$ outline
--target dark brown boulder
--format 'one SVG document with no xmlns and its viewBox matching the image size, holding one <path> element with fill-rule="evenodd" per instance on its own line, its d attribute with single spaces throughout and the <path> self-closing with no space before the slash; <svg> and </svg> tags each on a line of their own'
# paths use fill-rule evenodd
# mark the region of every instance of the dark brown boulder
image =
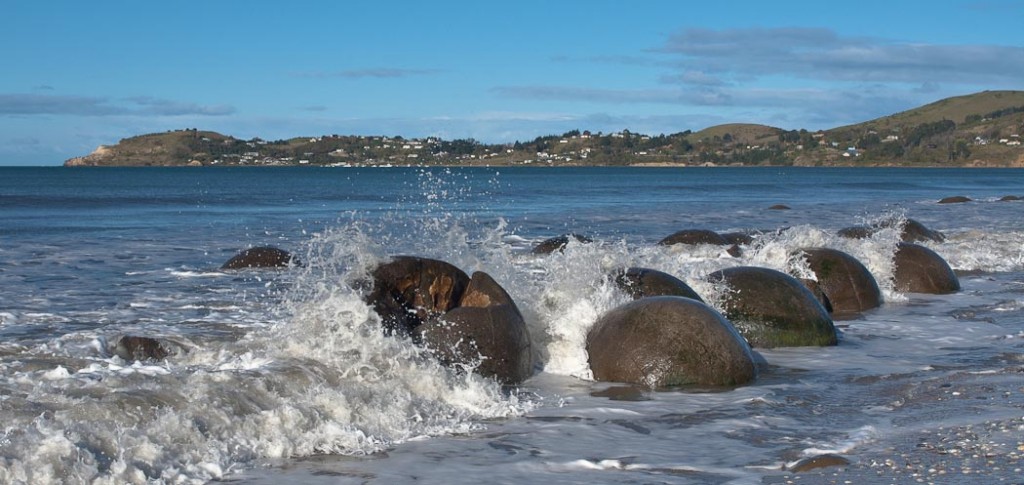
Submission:
<svg viewBox="0 0 1024 485">
<path fill-rule="evenodd" d="M 574 240 L 580 243 L 589 243 L 593 242 L 589 237 L 576 234 L 566 234 L 568 235 L 557 236 L 543 241 L 537 244 L 532 250 L 532 254 L 549 254 L 557 251 L 562 252 L 571 240 Z"/>
<path fill-rule="evenodd" d="M 898 224 L 902 224 L 901 229 L 901 240 L 905 242 L 931 241 L 940 242 L 945 241 L 945 236 L 940 232 L 928 228 L 921 223 L 913 219 L 908 219 L 896 221 L 886 221 L 874 226 L 854 226 L 841 229 L 837 233 L 842 237 L 852 239 L 861 239 L 869 237 L 882 228 L 892 227 Z"/>
<path fill-rule="evenodd" d="M 166 346 L 156 339 L 148 337 L 134 336 L 122 336 L 117 342 L 111 351 L 115 355 L 127 361 L 131 361 L 162 360 L 172 353 Z"/>
<path fill-rule="evenodd" d="M 413 330 L 428 321 L 456 307 L 461 299 L 470 279 L 462 270 L 446 262 L 432 259 L 408 256 L 397 256 L 392 261 L 379 265 L 372 273 L 373 287 L 365 300 L 374 307 L 381 319 L 385 330 L 390 334 L 413 335 Z"/>
<path fill-rule="evenodd" d="M 738 258 L 741 252 L 738 246 L 732 243 L 724 237 L 716 232 L 704 229 L 687 229 L 679 231 L 668 236 L 659 241 L 657 245 L 700 245 L 704 244 L 724 246 L 731 246 L 726 251 L 731 255 Z"/>
<path fill-rule="evenodd" d="M 531 341 L 524 319 L 512 299 L 503 288 L 484 272 L 475 272 L 458 306 L 437 319 L 426 323 L 419 328 L 422 341 L 444 365 L 456 365 L 477 364 L 476 372 L 485 377 L 493 377 L 504 384 L 517 384 L 531 376 L 533 370 Z"/>
<path fill-rule="evenodd" d="M 730 268 L 712 273 L 706 278 L 710 281 L 728 284 L 731 290 L 725 298 L 724 314 L 734 325 L 753 347 L 817 346 L 836 345 L 837 339 L 835 327 L 827 311 L 808 289 L 794 277 L 772 269 L 746 266 Z"/>
<path fill-rule="evenodd" d="M 911 243 L 899 243 L 895 256 L 895 262 L 894 281 L 896 290 L 902 292 L 941 294 L 955 293 L 960 290 L 960 285 L 957 277 L 946 261 L 932 250 L 923 246 Z"/>
<path fill-rule="evenodd" d="M 630 295 L 634 299 L 656 296 L 677 296 L 689 298 L 704 302 L 701 298 L 691 287 L 681 280 L 667 273 L 651 269 L 633 267 L 621 272 L 616 275 L 614 280 L 619 289 Z"/>
<path fill-rule="evenodd" d="M 662 239 L 658 244 L 661 245 L 673 245 L 677 244 L 694 245 L 702 244 L 719 245 L 730 245 L 729 241 L 716 232 L 704 229 L 684 229 L 676 232 Z"/>
<path fill-rule="evenodd" d="M 284 268 L 297 263 L 289 252 L 275 247 L 263 246 L 265 247 L 254 247 L 242 251 L 230 259 L 221 266 L 221 269 L 271 268 Z"/>
<path fill-rule="evenodd" d="M 807 248 L 802 250 L 810 267 L 817 277 L 818 286 L 827 297 L 833 313 L 844 316 L 879 307 L 882 303 L 882 295 L 876 281 L 871 273 L 859 260 L 844 252 L 829 248 Z"/>
<path fill-rule="evenodd" d="M 788 206 L 783 204 L 776 204 L 769 207 L 767 208 L 770 210 L 788 210 L 792 209 Z"/>
<path fill-rule="evenodd" d="M 653 388 L 688 385 L 713 386 L 735 386 L 750 382 L 756 378 L 756 368 L 750 348 L 729 322 L 720 314 L 703 303 L 687 298 L 668 296 L 660 296 L 637 300 L 615 308 L 601 317 L 588 334 L 587 345 L 590 366 L 596 380 L 638 384 Z"/>
<path fill-rule="evenodd" d="M 969 197 L 963 196 L 952 196 L 950 197 L 946 197 L 938 201 L 939 204 L 959 203 L 963 203 L 973 201 Z"/>
<path fill-rule="evenodd" d="M 908 218 L 904 222 L 901 233 L 901 240 L 905 242 L 932 241 L 937 242 L 941 242 L 945 240 L 945 236 L 940 232 L 928 228 L 921 223 L 913 219 Z"/>
<path fill-rule="evenodd" d="M 1022 200 L 1022 198 L 1018 196 L 1011 195 L 1007 195 L 1002 197 L 997 201 L 1017 201 Z"/>
</svg>

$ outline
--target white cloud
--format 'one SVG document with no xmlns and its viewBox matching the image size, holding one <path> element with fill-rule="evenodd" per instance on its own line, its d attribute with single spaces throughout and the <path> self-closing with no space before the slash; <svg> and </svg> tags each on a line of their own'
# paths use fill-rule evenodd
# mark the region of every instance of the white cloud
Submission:
<svg viewBox="0 0 1024 485">
<path fill-rule="evenodd" d="M 152 117 L 197 115 L 204 116 L 221 116 L 234 113 L 234 108 L 226 105 L 206 106 L 193 103 L 185 103 L 151 97 L 138 97 L 115 100 L 104 97 L 14 93 L 16 94 L 0 94 L 0 115 L 17 115 L 21 116 L 44 115 L 93 116 L 129 116 Z"/>
</svg>

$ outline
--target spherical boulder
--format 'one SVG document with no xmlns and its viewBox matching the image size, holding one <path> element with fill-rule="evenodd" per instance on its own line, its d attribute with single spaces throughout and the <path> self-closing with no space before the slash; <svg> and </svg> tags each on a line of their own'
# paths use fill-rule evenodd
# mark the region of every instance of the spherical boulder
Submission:
<svg viewBox="0 0 1024 485">
<path fill-rule="evenodd" d="M 667 273 L 647 268 L 631 267 L 617 274 L 614 279 L 617 287 L 635 299 L 656 296 L 677 296 L 689 298 L 703 302 L 701 298 L 691 287 L 681 280 Z"/>
<path fill-rule="evenodd" d="M 817 278 L 818 286 L 828 299 L 834 313 L 842 316 L 854 314 L 878 307 L 882 304 L 882 295 L 875 278 L 861 262 L 849 254 L 835 249 L 818 247 L 802 249 L 805 258 Z"/>
<path fill-rule="evenodd" d="M 693 299 L 671 296 L 660 296 L 640 299 L 611 310 L 600 318 L 588 334 L 587 345 L 590 367 L 596 380 L 639 384 L 653 388 L 688 385 L 713 386 L 732 386 L 744 384 L 756 379 L 756 368 L 750 347 L 731 324 L 721 314 L 704 304 Z"/>
<path fill-rule="evenodd" d="M 960 286 L 958 278 L 945 260 L 929 248 L 911 243 L 899 243 L 895 255 L 894 287 L 897 291 L 917 293 L 942 294 L 954 293 L 960 290 Z"/>
<path fill-rule="evenodd" d="M 539 243 L 532 249 L 532 254 L 549 254 L 557 251 L 561 253 L 571 240 L 581 243 L 589 243 L 593 242 L 590 238 L 577 234 L 568 234 L 551 238 L 550 238 Z"/>
<path fill-rule="evenodd" d="M 834 324 L 827 311 L 809 290 L 794 277 L 778 271 L 766 268 L 744 266 L 724 269 L 710 274 L 706 278 L 712 282 L 726 284 L 730 289 L 723 302 L 724 314 L 753 347 L 767 348 L 793 346 L 819 346 L 834 345 L 838 342 Z"/>
<path fill-rule="evenodd" d="M 271 268 L 283 268 L 297 263 L 289 252 L 275 247 L 265 246 L 260 247 L 253 247 L 242 251 L 230 259 L 221 266 L 221 269 Z"/>
<path fill-rule="evenodd" d="M 424 323 L 456 307 L 470 281 L 469 276 L 458 268 L 444 261 L 410 256 L 397 256 L 392 261 L 377 266 L 372 273 L 372 288 L 365 300 L 372 305 L 382 320 L 383 327 L 387 333 L 413 336 L 415 329 Z"/>
<path fill-rule="evenodd" d="M 517 384 L 531 376 L 533 367 L 531 342 L 525 321 L 512 299 L 504 289 L 485 272 L 474 272 L 458 306 L 438 318 L 425 323 L 417 329 L 423 343 L 444 365 L 456 365 L 477 364 L 475 371 L 485 377 L 493 377 L 504 384 Z"/>
</svg>

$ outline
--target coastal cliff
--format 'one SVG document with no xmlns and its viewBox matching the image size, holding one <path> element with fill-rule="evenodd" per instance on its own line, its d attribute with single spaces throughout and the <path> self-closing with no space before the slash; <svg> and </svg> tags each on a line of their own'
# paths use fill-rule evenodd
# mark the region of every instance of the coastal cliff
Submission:
<svg viewBox="0 0 1024 485">
<path fill-rule="evenodd" d="M 607 165 L 654 166 L 778 165 L 783 166 L 1024 166 L 1024 149 L 1020 135 L 1024 130 L 1024 91 L 987 91 L 970 95 L 944 99 L 928 105 L 862 123 L 825 130 L 789 130 L 763 125 L 738 123 L 719 125 L 695 132 L 689 130 L 671 134 L 648 135 L 630 132 L 598 133 L 577 130 L 507 144 L 483 144 L 471 139 L 443 140 L 435 137 L 407 139 L 400 136 L 325 135 L 270 141 L 257 138 L 245 140 L 210 131 L 188 129 L 130 137 L 112 146 L 102 145 L 88 155 L 67 160 L 65 166 L 379 166 L 405 165 L 574 166 Z"/>
</svg>

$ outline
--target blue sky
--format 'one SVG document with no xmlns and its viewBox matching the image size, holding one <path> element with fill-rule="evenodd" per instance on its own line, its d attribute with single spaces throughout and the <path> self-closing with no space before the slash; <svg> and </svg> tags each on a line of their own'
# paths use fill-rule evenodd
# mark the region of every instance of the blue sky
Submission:
<svg viewBox="0 0 1024 485">
<path fill-rule="evenodd" d="M 465 1 L 281 2 L 259 1 L 64 1 L 58 2 L 13 0 L 0 7 L 0 165 L 52 165 L 128 136 L 180 128 L 207 129 L 238 137 L 274 139 L 323 134 L 379 134 L 504 142 L 579 129 L 610 132 L 623 129 L 652 134 L 696 130 L 724 122 L 757 122 L 785 128 L 823 129 L 866 120 L 951 96 L 996 89 L 1024 90 L 1024 0 L 842 1 L 528 1 L 506 2 Z"/>
</svg>

